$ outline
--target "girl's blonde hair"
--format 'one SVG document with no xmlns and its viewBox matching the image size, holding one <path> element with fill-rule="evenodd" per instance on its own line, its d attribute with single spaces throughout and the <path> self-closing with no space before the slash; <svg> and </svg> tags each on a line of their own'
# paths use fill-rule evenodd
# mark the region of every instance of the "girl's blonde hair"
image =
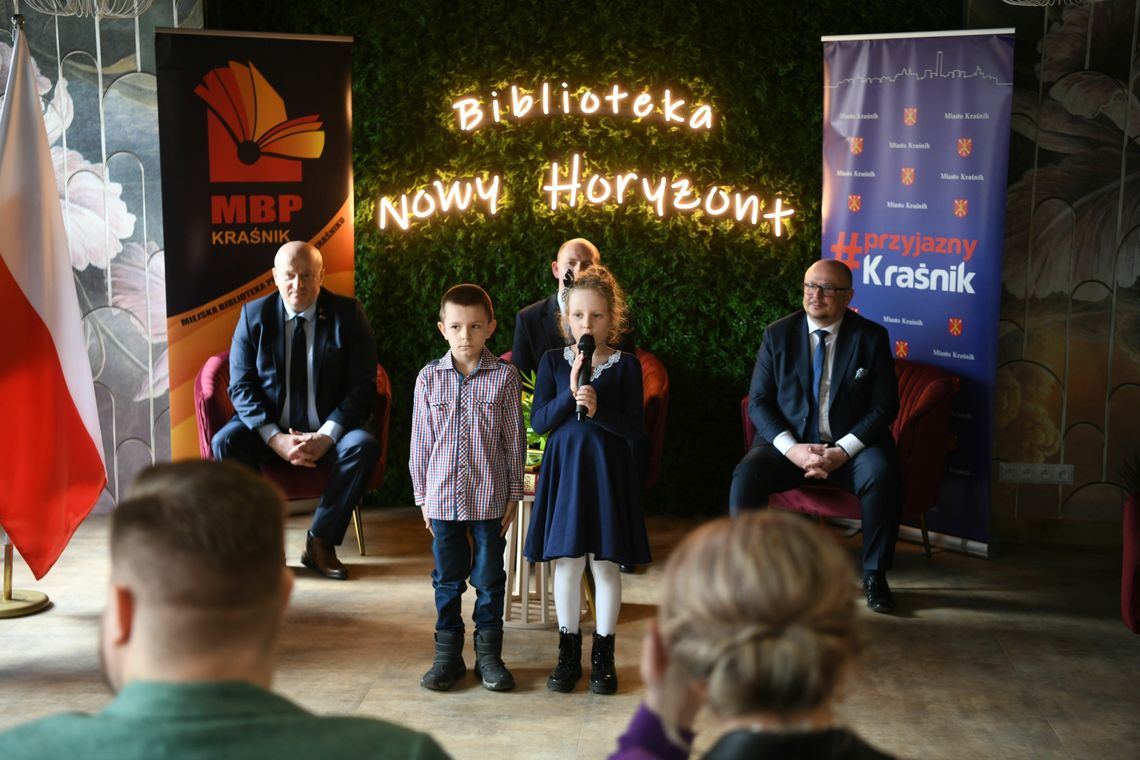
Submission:
<svg viewBox="0 0 1140 760">
<path fill-rule="evenodd" d="M 668 660 L 665 718 L 675 715 L 686 683 L 699 679 L 707 685 L 708 706 L 720 717 L 731 717 L 757 711 L 798 712 L 819 706 L 833 695 L 843 664 L 858 651 L 853 565 L 840 546 L 821 528 L 799 517 L 768 510 L 710 522 L 687 537 L 667 562 L 658 626 Z"/>
<path fill-rule="evenodd" d="M 601 264 L 594 264 L 579 273 L 564 293 L 566 307 L 568 310 L 570 295 L 577 290 L 592 290 L 601 295 L 606 302 L 610 311 L 611 321 L 606 343 L 615 347 L 624 333 L 628 331 L 629 313 L 624 292 L 610 271 Z M 567 338 L 571 337 L 568 325 L 567 313 L 563 311 L 560 322 L 561 328 Z"/>
</svg>

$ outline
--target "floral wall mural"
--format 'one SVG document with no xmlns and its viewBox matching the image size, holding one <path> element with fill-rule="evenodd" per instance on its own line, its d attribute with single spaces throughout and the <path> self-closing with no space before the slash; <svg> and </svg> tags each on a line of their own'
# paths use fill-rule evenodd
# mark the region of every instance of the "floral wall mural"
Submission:
<svg viewBox="0 0 1140 760">
<path fill-rule="evenodd" d="M 159 0 L 138 20 L 116 20 L 47 16 L 23 6 L 16 0 L 0 0 L 4 20 L 16 12 L 23 13 L 56 174 L 96 391 L 108 470 L 108 486 L 95 509 L 108 510 L 141 467 L 170 458 L 163 249 L 153 38 L 154 27 L 202 27 L 201 0 Z M 6 81 L 12 49 L 10 36 L 0 34 L 0 88 Z"/>
<path fill-rule="evenodd" d="M 1123 490 L 1120 484 L 1121 465 L 1140 449 L 1140 137 L 1140 102 L 1136 84 L 1140 75 L 1140 0 L 1096 0 L 1044 8 L 1016 8 L 996 2 L 970 2 L 969 26 L 1016 26 L 1017 50 L 1009 190 L 1007 198 L 996 434 L 996 455 L 1001 461 L 1066 463 L 1075 466 L 1072 487 L 996 483 L 993 515 L 1010 518 L 1119 521 Z"/>
</svg>

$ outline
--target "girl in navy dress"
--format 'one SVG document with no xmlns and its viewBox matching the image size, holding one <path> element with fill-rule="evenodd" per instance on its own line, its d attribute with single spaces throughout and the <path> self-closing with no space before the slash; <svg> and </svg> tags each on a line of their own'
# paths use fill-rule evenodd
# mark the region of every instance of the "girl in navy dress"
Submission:
<svg viewBox="0 0 1140 760">
<path fill-rule="evenodd" d="M 641 367 L 636 355 L 614 349 L 628 321 L 624 295 L 610 272 L 598 264 L 579 274 L 566 291 L 563 327 L 575 343 L 546 353 L 540 361 L 530 423 L 536 432 L 550 432 L 542 462 L 525 552 L 530 561 L 553 561 L 555 606 L 560 629 L 558 662 L 547 682 L 550 690 L 571 692 L 581 675 L 581 633 L 579 629 L 581 580 L 588 560 L 595 582 L 595 627 L 591 660 L 590 691 L 611 695 L 617 688 L 614 654 L 615 631 L 621 602 L 620 564 L 647 564 L 650 558 L 636 467 L 630 444 L 643 430 L 643 396 Z M 595 341 L 590 384 L 578 385 L 584 357 L 576 348 L 583 334 L 590 334 Z M 578 404 L 586 409 L 586 418 L 579 422 L 576 413 Z"/>
</svg>

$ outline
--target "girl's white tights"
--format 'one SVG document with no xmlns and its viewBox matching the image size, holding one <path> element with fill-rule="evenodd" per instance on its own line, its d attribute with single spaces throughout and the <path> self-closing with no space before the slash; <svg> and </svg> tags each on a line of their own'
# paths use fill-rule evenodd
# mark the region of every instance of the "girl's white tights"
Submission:
<svg viewBox="0 0 1140 760">
<path fill-rule="evenodd" d="M 570 633 L 578 633 L 581 604 L 581 581 L 587 557 L 561 558 L 554 560 L 554 594 L 558 625 Z M 618 563 L 595 559 L 591 553 L 589 559 L 595 582 L 595 630 L 599 636 L 614 635 L 621 604 L 621 581 Z"/>
</svg>

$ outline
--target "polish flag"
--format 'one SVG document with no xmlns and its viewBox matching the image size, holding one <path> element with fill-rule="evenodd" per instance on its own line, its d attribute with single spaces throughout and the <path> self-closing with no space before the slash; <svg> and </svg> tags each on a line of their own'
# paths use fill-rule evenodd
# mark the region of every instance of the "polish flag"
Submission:
<svg viewBox="0 0 1140 760">
<path fill-rule="evenodd" d="M 27 45 L 22 30 L 17 33 L 0 120 L 0 329 L 6 340 L 0 355 L 0 390 L 6 433 L 0 447 L 0 525 L 38 580 L 48 572 L 99 497 L 107 481 L 101 435 L 90 366 L 49 146 Z"/>
</svg>

